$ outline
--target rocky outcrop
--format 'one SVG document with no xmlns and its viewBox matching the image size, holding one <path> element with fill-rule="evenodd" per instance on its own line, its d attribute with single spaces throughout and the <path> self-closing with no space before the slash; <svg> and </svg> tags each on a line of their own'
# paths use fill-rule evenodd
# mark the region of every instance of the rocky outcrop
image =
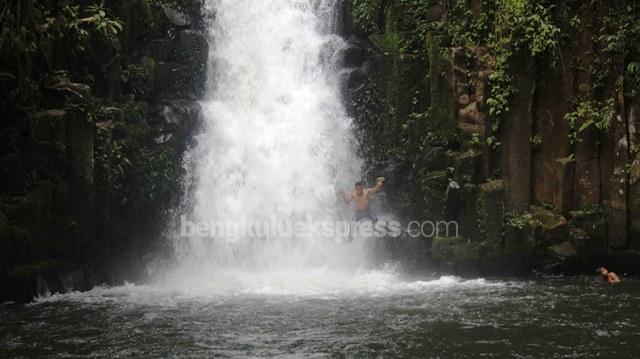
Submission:
<svg viewBox="0 0 640 359">
<path fill-rule="evenodd" d="M 390 180 L 387 187 L 395 211 L 406 218 L 455 220 L 460 226 L 459 236 L 426 240 L 433 245 L 427 256 L 448 269 L 475 267 L 475 271 L 527 273 L 533 270 L 552 272 L 591 272 L 594 267 L 625 257 L 620 270 L 632 272 L 631 259 L 638 248 L 640 175 L 637 147 L 638 107 L 639 49 L 631 44 L 640 33 L 640 28 L 625 25 L 638 20 L 632 3 L 623 12 L 603 0 L 581 4 L 561 1 L 548 10 L 530 2 L 518 8 L 494 4 L 436 1 L 425 3 L 358 1 L 347 1 L 344 27 L 354 47 L 345 56 L 346 65 L 352 68 L 347 82 L 351 111 L 362 134 L 362 153 L 367 161 L 367 174 L 384 173 Z"/>
</svg>

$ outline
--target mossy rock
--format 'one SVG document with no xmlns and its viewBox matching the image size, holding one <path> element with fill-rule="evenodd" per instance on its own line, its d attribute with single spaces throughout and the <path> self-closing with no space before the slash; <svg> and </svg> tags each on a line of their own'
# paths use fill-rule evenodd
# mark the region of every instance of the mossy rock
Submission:
<svg viewBox="0 0 640 359">
<path fill-rule="evenodd" d="M 507 223 L 505 227 L 504 250 L 506 255 L 521 255 L 530 258 L 535 258 L 546 252 L 542 242 L 543 230 L 541 223 L 529 214 L 525 214 L 520 216 L 524 222 L 524 225 L 516 225 L 512 223 Z"/>
<path fill-rule="evenodd" d="M 531 208 L 533 218 L 539 221 L 544 232 L 543 237 L 545 244 L 553 245 L 565 242 L 568 238 L 568 222 L 563 216 L 550 210 L 541 207 L 533 206 Z"/>
<path fill-rule="evenodd" d="M 551 246 L 548 248 L 551 255 L 559 258 L 563 260 L 572 257 L 576 257 L 578 254 L 576 250 L 572 244 L 566 241 Z"/>
<path fill-rule="evenodd" d="M 457 245 L 465 242 L 463 238 L 459 237 L 435 237 L 432 242 L 431 255 L 433 260 L 451 260 L 453 256 L 454 250 Z"/>
<path fill-rule="evenodd" d="M 464 152 L 451 152 L 450 155 L 452 157 L 454 164 L 454 179 L 459 183 L 478 183 L 481 181 L 482 167 L 482 154 L 481 152 L 470 149 Z"/>
<path fill-rule="evenodd" d="M 479 273 L 483 261 L 484 251 L 483 247 L 481 243 L 468 241 L 461 237 L 436 237 L 433 241 L 431 250 L 432 260 L 436 262 L 437 266 L 442 269 L 443 268 L 448 271 L 452 269 L 454 273 L 465 274 L 475 274 Z"/>
<path fill-rule="evenodd" d="M 592 238 L 605 238 L 607 234 L 606 227 L 607 223 L 606 214 L 601 210 L 597 208 L 587 208 L 589 209 L 574 210 L 569 213 L 569 217 L 572 224 L 579 228 L 583 229 Z"/>
</svg>

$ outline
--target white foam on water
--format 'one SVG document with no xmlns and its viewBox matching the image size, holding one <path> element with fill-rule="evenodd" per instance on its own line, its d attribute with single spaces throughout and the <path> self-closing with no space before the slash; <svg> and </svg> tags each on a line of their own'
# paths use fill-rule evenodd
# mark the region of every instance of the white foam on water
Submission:
<svg viewBox="0 0 640 359">
<path fill-rule="evenodd" d="M 314 299 L 335 300 L 358 297 L 384 297 L 422 294 L 429 295 L 437 293 L 464 290 L 497 289 L 517 285 L 515 282 L 491 281 L 483 279 L 465 279 L 454 276 L 442 276 L 438 278 L 410 281 L 403 281 L 393 274 L 385 271 L 365 271 L 348 276 L 341 272 L 334 272 L 325 268 L 319 268 L 315 270 L 308 270 L 295 277 L 289 272 L 276 272 L 270 271 L 258 276 L 255 272 L 222 272 L 208 281 L 199 280 L 195 283 L 186 280 L 182 283 L 168 283 L 144 285 L 136 285 L 129 283 L 115 287 L 100 286 L 86 292 L 57 293 L 36 298 L 33 305 L 60 302 L 71 302 L 89 304 L 109 303 L 174 306 L 187 302 L 199 302 L 209 304 L 224 303 L 237 297 L 263 298 Z M 336 278 L 331 282 L 326 278 Z"/>
</svg>

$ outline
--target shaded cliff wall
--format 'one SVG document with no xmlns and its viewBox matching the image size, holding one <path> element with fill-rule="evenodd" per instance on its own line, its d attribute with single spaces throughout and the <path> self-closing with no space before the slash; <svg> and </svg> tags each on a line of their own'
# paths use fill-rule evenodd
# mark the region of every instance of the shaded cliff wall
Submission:
<svg viewBox="0 0 640 359">
<path fill-rule="evenodd" d="M 182 153 L 189 144 L 190 133 L 198 126 L 200 111 L 197 101 L 203 93 L 208 49 L 203 31 L 200 0 L 156 1 L 145 0 L 100 2 L 53 0 L 48 1 L 14 0 L 0 5 L 2 26 L 0 49 L 1 76 L 0 81 L 0 173 L 0 300 L 26 300 L 43 292 L 90 288 L 95 284 L 140 278 L 149 259 L 148 253 L 158 246 L 167 210 L 176 203 L 181 192 Z"/>
<path fill-rule="evenodd" d="M 535 269 L 553 272 L 591 271 L 597 265 L 607 263 L 616 270 L 637 272 L 640 267 L 638 232 L 640 222 L 638 181 L 640 170 L 637 142 L 638 87 L 640 79 L 640 4 L 634 1 L 510 1 L 350 0 L 345 5 L 344 30 L 352 45 L 345 55 L 345 64 L 351 69 L 347 82 L 348 97 L 361 137 L 361 151 L 367 162 L 365 170 L 370 177 L 382 173 L 389 178 L 387 190 L 395 210 L 405 218 L 456 220 L 460 226 L 459 238 L 436 237 L 424 240 L 419 254 L 439 266 L 485 272 L 506 271 L 522 273 Z"/>
</svg>

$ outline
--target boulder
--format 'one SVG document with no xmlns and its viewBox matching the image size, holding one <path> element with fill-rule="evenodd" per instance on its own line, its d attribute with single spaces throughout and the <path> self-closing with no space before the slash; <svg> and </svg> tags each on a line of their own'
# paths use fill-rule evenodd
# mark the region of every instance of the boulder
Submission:
<svg viewBox="0 0 640 359">
<path fill-rule="evenodd" d="M 548 247 L 548 255 L 549 257 L 544 266 L 544 270 L 547 272 L 572 274 L 579 273 L 582 269 L 582 265 L 577 251 L 571 243 L 566 241 Z"/>
<path fill-rule="evenodd" d="M 552 244 L 553 245 L 567 241 L 568 237 L 568 222 L 563 216 L 552 211 L 538 206 L 531 206 L 532 217 L 540 222 L 543 232 L 543 239 L 544 243 Z"/>
</svg>

